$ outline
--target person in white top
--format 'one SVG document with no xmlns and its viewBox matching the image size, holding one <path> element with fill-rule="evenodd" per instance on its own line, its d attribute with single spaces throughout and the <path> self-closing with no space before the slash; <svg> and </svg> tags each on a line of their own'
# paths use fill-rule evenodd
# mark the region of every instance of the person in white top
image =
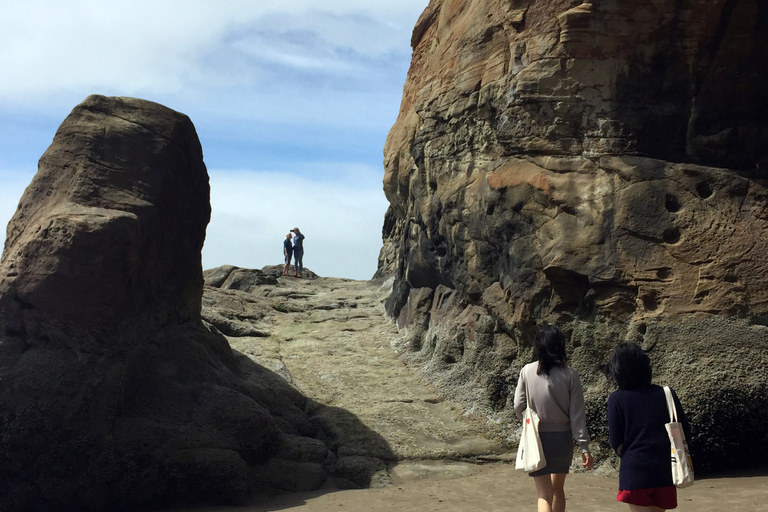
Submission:
<svg viewBox="0 0 768 512">
<path fill-rule="evenodd" d="M 527 399 L 540 418 L 539 431 L 547 464 L 544 468 L 530 474 L 534 479 L 538 495 L 537 512 L 564 512 L 566 503 L 564 484 L 573 456 L 573 437 L 582 450 L 582 467 L 592 469 L 593 461 L 588 445 L 590 438 L 587 431 L 584 398 L 578 372 L 567 364 L 564 333 L 556 326 L 546 325 L 536 335 L 534 345 L 538 360 L 523 367 L 515 390 L 514 409 L 520 420 L 526 407 L 526 385 L 530 395 Z"/>
</svg>

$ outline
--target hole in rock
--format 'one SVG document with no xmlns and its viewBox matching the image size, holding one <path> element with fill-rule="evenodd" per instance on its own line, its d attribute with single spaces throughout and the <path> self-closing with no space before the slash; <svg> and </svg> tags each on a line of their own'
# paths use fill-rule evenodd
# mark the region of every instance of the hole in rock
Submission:
<svg viewBox="0 0 768 512">
<path fill-rule="evenodd" d="M 643 307 L 648 311 L 653 311 L 657 309 L 659 305 L 656 296 L 652 294 L 649 294 L 642 297 Z"/>
<path fill-rule="evenodd" d="M 713 195 L 713 191 L 711 185 L 707 182 L 702 182 L 697 185 L 696 189 L 699 196 L 703 199 L 707 199 Z"/>
<path fill-rule="evenodd" d="M 671 269 L 667 268 L 662 268 L 657 270 L 656 274 L 657 278 L 663 280 L 668 279 L 671 275 Z"/>
<path fill-rule="evenodd" d="M 677 197 L 671 194 L 666 194 L 666 201 L 665 205 L 668 212 L 678 212 L 681 207 Z"/>
<path fill-rule="evenodd" d="M 671 244 L 675 244 L 679 242 L 681 237 L 680 230 L 676 228 L 669 228 L 664 231 L 662 236 L 664 243 Z"/>
<path fill-rule="evenodd" d="M 647 325 L 644 323 L 642 323 L 638 325 L 637 329 L 640 334 L 645 335 L 647 331 Z"/>
<path fill-rule="evenodd" d="M 591 288 L 589 281 L 588 276 L 579 273 L 567 268 L 552 266 L 544 269 L 544 273 L 550 282 L 554 291 L 557 295 L 564 306 L 578 306 L 583 302 Z"/>
</svg>

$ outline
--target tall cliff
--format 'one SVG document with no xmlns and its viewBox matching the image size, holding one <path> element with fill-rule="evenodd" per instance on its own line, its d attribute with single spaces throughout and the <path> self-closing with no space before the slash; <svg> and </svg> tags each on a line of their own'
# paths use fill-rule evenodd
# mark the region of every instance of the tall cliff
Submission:
<svg viewBox="0 0 768 512">
<path fill-rule="evenodd" d="M 599 437 L 605 433 L 605 401 L 610 388 L 599 370 L 617 342 L 638 341 L 652 356 L 656 380 L 676 387 L 694 423 L 694 453 L 699 469 L 738 467 L 765 461 L 768 449 L 733 450 L 746 441 L 768 447 L 764 425 L 768 420 L 768 211 L 765 172 L 768 155 L 768 5 L 757 0 L 604 0 L 586 4 L 568 0 L 432 0 L 414 28 L 412 60 L 399 115 L 386 141 L 384 189 L 390 205 L 385 218 L 378 276 L 394 275 L 394 289 L 386 307 L 407 333 L 407 353 L 445 392 L 502 415 L 510 409 L 509 395 L 521 366 L 530 360 L 532 335 L 543 322 L 558 323 L 569 335 L 569 353 L 586 386 L 591 430 Z M 728 433 L 725 418 L 743 425 L 738 435 Z"/>
</svg>

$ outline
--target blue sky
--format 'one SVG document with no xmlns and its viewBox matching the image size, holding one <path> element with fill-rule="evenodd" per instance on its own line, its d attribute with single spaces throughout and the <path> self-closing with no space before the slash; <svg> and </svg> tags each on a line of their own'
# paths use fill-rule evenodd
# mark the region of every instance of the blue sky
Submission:
<svg viewBox="0 0 768 512">
<path fill-rule="evenodd" d="M 375 272 L 387 202 L 382 191 L 382 150 L 387 133 L 396 118 L 411 54 L 409 35 L 429 0 L 284 0 L 278 1 L 134 0 L 130 3 L 99 0 L 0 0 L 0 119 L 0 224 L 5 228 L 42 155 L 66 115 L 89 94 L 132 96 L 155 101 L 188 115 L 197 127 L 210 177 L 213 213 L 203 252 L 204 269 L 226 264 L 255 268 L 281 263 L 281 244 L 288 230 L 298 225 L 306 235 L 304 265 L 321 275 L 368 280 Z"/>
</svg>

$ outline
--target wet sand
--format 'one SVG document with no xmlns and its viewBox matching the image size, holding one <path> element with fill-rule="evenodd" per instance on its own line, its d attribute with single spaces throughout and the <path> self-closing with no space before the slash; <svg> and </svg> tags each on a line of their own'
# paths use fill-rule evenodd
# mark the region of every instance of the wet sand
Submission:
<svg viewBox="0 0 768 512">
<path fill-rule="evenodd" d="M 441 512 L 511 512 L 536 510 L 534 485 L 531 478 L 507 464 L 490 464 L 476 467 L 473 475 L 451 479 L 430 479 L 405 482 L 377 489 L 333 491 L 329 490 L 291 494 L 275 497 L 254 506 L 238 507 L 221 507 L 190 509 L 186 512 L 261 512 L 291 510 L 305 510 L 314 512 L 349 511 L 390 512 L 398 511 Z M 692 487 L 678 491 L 678 510 L 695 512 L 768 511 L 768 470 L 750 474 L 728 475 L 698 480 Z M 628 506 L 615 501 L 618 480 L 587 473 L 570 474 L 566 482 L 567 511 L 575 512 L 629 511 Z"/>
</svg>

